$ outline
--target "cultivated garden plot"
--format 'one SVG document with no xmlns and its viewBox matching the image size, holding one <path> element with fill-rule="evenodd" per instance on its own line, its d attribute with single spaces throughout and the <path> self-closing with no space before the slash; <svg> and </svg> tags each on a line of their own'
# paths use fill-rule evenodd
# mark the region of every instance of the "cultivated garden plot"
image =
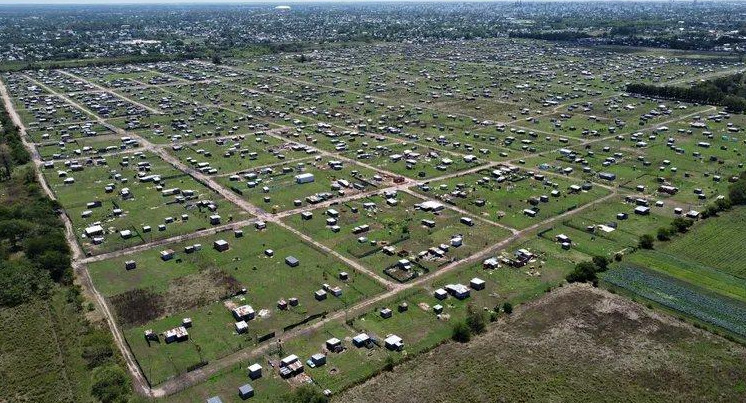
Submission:
<svg viewBox="0 0 746 403">
<path fill-rule="evenodd" d="M 389 192 L 384 194 L 342 203 L 331 207 L 308 211 L 287 217 L 285 221 L 300 231 L 334 250 L 359 261 L 367 267 L 400 282 L 405 282 L 424 274 L 435 271 L 448 264 L 476 253 L 510 236 L 510 231 L 449 209 L 443 204 L 413 196 L 403 192 Z"/>
<path fill-rule="evenodd" d="M 286 230 L 272 224 L 243 227 L 240 233 L 229 231 L 132 255 L 127 255 L 91 265 L 91 275 L 102 293 L 107 296 L 125 330 L 128 342 L 145 373 L 154 384 L 204 361 L 213 360 L 235 351 L 261 342 L 261 337 L 274 332 L 280 339 L 283 332 L 381 292 L 384 288 L 372 279 L 346 266 L 341 262 L 305 243 Z M 172 343 L 160 334 L 181 325 L 184 317 L 192 318 L 192 326 L 187 328 L 189 335 L 187 341 Z M 245 305 L 251 306 L 251 313 L 243 313 L 238 318 L 231 310 Z M 145 330 L 154 330 L 160 340 L 146 339 Z M 248 323 L 247 329 L 236 325 L 243 320 Z"/>
<path fill-rule="evenodd" d="M 45 167 L 45 177 L 72 221 L 79 241 L 87 253 L 93 254 L 120 249 L 161 239 L 189 233 L 201 228 L 244 218 L 246 214 L 230 203 L 189 176 L 173 168 L 157 157 L 147 153 L 97 158 L 82 157 L 78 159 L 54 162 L 51 166 Z"/>
<path fill-rule="evenodd" d="M 263 168 L 256 172 L 251 172 L 235 177 L 218 177 L 219 182 L 253 204 L 269 212 L 275 213 L 332 200 L 338 197 L 348 196 L 363 192 L 368 192 L 394 185 L 394 178 L 377 173 L 370 169 L 330 157 L 317 156 L 311 161 L 301 161 L 291 165 Z"/>
<path fill-rule="evenodd" d="M 609 191 L 599 186 L 556 176 L 549 176 L 537 171 L 529 171 L 514 167 L 502 166 L 459 177 L 420 185 L 417 190 L 425 195 L 454 205 L 477 215 L 511 227 L 521 229 L 589 203 L 609 193 Z"/>
</svg>

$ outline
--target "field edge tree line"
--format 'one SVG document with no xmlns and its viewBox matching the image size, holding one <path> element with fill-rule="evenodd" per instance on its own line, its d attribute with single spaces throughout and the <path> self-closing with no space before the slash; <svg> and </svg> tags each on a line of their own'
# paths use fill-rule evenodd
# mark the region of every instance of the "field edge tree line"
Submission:
<svg viewBox="0 0 746 403">
<path fill-rule="evenodd" d="M 73 271 L 71 265 L 71 252 L 66 240 L 63 223 L 58 215 L 61 210 L 57 202 L 47 197 L 42 191 L 34 171 L 30 154 L 21 141 L 20 130 L 12 121 L 6 109 L 0 106 L 0 188 L 4 194 L 0 199 L 0 309 L 8 309 L 38 300 L 51 305 L 54 293 L 61 293 L 72 314 L 70 319 L 76 323 L 80 337 L 75 342 L 74 352 L 65 350 L 65 354 L 79 354 L 85 363 L 91 395 L 103 403 L 130 401 L 131 387 L 121 356 L 117 354 L 112 337 L 107 327 L 89 321 L 84 315 L 83 311 L 94 309 L 90 302 L 85 308 L 81 287 L 73 283 Z"/>
</svg>

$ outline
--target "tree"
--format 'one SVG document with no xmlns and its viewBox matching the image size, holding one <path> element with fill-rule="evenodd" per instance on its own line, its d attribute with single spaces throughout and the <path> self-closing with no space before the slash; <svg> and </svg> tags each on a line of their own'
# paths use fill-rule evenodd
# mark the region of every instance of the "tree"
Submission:
<svg viewBox="0 0 746 403">
<path fill-rule="evenodd" d="M 597 279 L 596 273 L 597 271 L 596 267 L 594 263 L 589 261 L 578 263 L 572 272 L 567 275 L 566 279 L 569 283 L 580 282 L 584 282 L 593 281 Z"/>
<path fill-rule="evenodd" d="M 466 323 L 469 328 L 473 334 L 479 334 L 484 332 L 486 328 L 486 321 L 484 313 L 480 310 L 474 308 L 470 303 L 467 307 L 467 312 Z"/>
<path fill-rule="evenodd" d="M 68 283 L 71 281 L 72 273 L 70 262 L 70 257 L 66 254 L 56 250 L 47 250 L 42 255 L 35 259 L 35 263 L 39 268 L 48 270 L 53 280 L 57 282 L 64 282 Z"/>
<path fill-rule="evenodd" d="M 638 244 L 639 247 L 643 249 L 653 249 L 654 245 L 654 237 L 648 234 L 645 234 L 640 237 Z"/>
<path fill-rule="evenodd" d="M 129 379 L 120 366 L 113 365 L 109 365 L 97 368 L 94 372 L 92 378 L 91 394 L 104 403 L 127 402 L 130 390 Z"/>
<path fill-rule="evenodd" d="M 682 233 L 687 232 L 690 227 L 694 224 L 694 220 L 688 219 L 681 217 L 677 217 L 672 223 L 672 228 L 677 232 Z"/>
<path fill-rule="evenodd" d="M 222 64 L 222 60 L 221 56 L 217 53 L 214 53 L 211 58 L 212 63 L 216 65 L 218 65 Z"/>
<path fill-rule="evenodd" d="M 656 236 L 659 241 L 666 241 L 670 239 L 671 233 L 669 229 L 665 227 L 661 227 L 657 230 L 657 234 Z M 651 248 L 647 248 L 645 249 L 649 249 Z"/>
<path fill-rule="evenodd" d="M 511 303 L 509 302 L 505 302 L 502 306 L 502 310 L 508 315 L 512 314 L 513 310 L 513 307 Z"/>
<path fill-rule="evenodd" d="M 594 256 L 593 255 L 592 261 L 598 270 L 596 271 L 605 271 L 608 269 L 608 265 L 610 261 L 607 257 L 598 255 Z"/>
<path fill-rule="evenodd" d="M 737 181 L 733 182 L 729 187 L 729 198 L 730 202 L 734 205 L 742 205 L 746 204 L 746 173 L 742 173 Z"/>
<path fill-rule="evenodd" d="M 454 324 L 452 330 L 452 334 L 451 338 L 455 341 L 461 343 L 465 343 L 470 341 L 471 337 L 471 331 L 468 325 L 464 322 L 459 321 Z"/>
</svg>

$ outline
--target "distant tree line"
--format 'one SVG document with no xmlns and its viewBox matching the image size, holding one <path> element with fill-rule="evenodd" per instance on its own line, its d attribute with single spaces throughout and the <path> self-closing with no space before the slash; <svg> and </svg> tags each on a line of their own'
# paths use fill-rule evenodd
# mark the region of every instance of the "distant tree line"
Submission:
<svg viewBox="0 0 746 403">
<path fill-rule="evenodd" d="M 668 86 L 661 86 L 639 83 L 635 83 L 627 85 L 627 92 L 646 96 L 722 106 L 728 110 L 735 113 L 741 113 L 746 111 L 746 76 L 741 73 L 736 74 L 705 81 L 690 87 Z"/>
</svg>

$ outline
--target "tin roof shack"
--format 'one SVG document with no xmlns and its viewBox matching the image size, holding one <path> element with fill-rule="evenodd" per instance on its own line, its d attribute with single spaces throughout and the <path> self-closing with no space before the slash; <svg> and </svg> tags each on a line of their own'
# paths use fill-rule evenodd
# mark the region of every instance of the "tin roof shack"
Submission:
<svg viewBox="0 0 746 403">
<path fill-rule="evenodd" d="M 471 279 L 470 282 L 470 287 L 474 290 L 481 290 L 485 289 L 486 283 L 484 280 L 474 277 L 476 278 Z"/>
<path fill-rule="evenodd" d="M 103 227 L 100 225 L 92 225 L 94 226 L 87 227 L 85 230 L 85 235 L 90 238 L 90 237 L 94 236 L 103 235 L 104 231 Z"/>
<path fill-rule="evenodd" d="M 444 289 L 441 288 L 434 291 L 434 297 L 439 300 L 443 300 L 448 297 L 448 292 Z"/>
<path fill-rule="evenodd" d="M 437 212 L 442 210 L 446 207 L 441 203 L 436 201 L 430 200 L 431 201 L 426 201 L 418 205 L 424 211 L 433 212 Z"/>
<path fill-rule="evenodd" d="M 248 325 L 246 321 L 245 320 L 242 320 L 235 322 L 234 326 L 235 326 L 236 331 L 238 334 L 242 334 L 246 332 L 248 329 Z"/>
<path fill-rule="evenodd" d="M 342 341 L 336 338 L 331 338 L 326 341 L 326 349 L 331 352 L 338 353 L 344 350 L 344 348 L 342 344 Z"/>
<path fill-rule="evenodd" d="M 322 366 L 326 364 L 326 357 L 324 354 L 318 353 L 311 356 L 307 363 L 309 367 L 314 368 Z"/>
<path fill-rule="evenodd" d="M 207 403 L 223 403 L 219 396 L 215 396 L 213 397 L 211 397 L 206 400 Z"/>
<path fill-rule="evenodd" d="M 238 322 L 242 320 L 247 321 L 252 320 L 255 316 L 255 312 L 253 308 L 249 305 L 243 305 L 232 309 L 232 313 L 234 317 Z"/>
<path fill-rule="evenodd" d="M 395 335 L 390 335 L 384 340 L 384 344 L 387 349 L 394 351 L 399 351 L 403 350 L 404 346 L 404 344 L 402 340 L 399 336 Z"/>
<path fill-rule="evenodd" d="M 280 369 L 280 375 L 284 378 L 289 378 L 297 375 L 304 372 L 304 368 L 303 364 L 296 355 L 293 354 L 286 357 L 281 360 L 279 365 Z"/>
<path fill-rule="evenodd" d="M 229 249 L 229 245 L 227 241 L 220 239 L 221 240 L 216 240 L 213 245 L 213 248 L 218 251 L 221 252 L 227 251 Z"/>
<path fill-rule="evenodd" d="M 315 179 L 313 174 L 309 173 L 304 173 L 295 176 L 296 183 L 299 184 L 310 183 L 314 182 Z"/>
<path fill-rule="evenodd" d="M 163 261 L 167 261 L 170 260 L 174 257 L 175 251 L 172 249 L 168 249 L 160 252 L 160 256 Z"/>
<path fill-rule="evenodd" d="M 125 269 L 127 270 L 131 270 L 136 268 L 136 263 L 134 260 L 130 260 L 125 262 Z"/>
<path fill-rule="evenodd" d="M 483 261 L 483 268 L 486 269 L 495 269 L 500 267 L 499 261 L 496 257 L 492 257 Z"/>
<path fill-rule="evenodd" d="M 361 333 L 352 338 L 353 344 L 353 345 L 359 348 L 364 347 L 370 347 L 373 343 L 372 344 L 372 339 L 365 333 Z"/>
<path fill-rule="evenodd" d="M 254 390 L 252 386 L 248 384 L 244 384 L 238 388 L 238 394 L 240 398 L 244 400 L 254 396 Z"/>
<path fill-rule="evenodd" d="M 285 262 L 288 266 L 293 267 L 297 267 L 299 264 L 300 263 L 298 259 L 293 256 L 289 256 L 285 258 Z"/>
<path fill-rule="evenodd" d="M 321 301 L 326 299 L 327 297 L 327 292 L 322 289 L 321 289 L 314 292 L 314 297 L 317 301 Z"/>
<path fill-rule="evenodd" d="M 248 367 L 248 375 L 250 379 L 254 380 L 262 377 L 262 369 L 263 369 L 261 365 L 257 363 L 253 364 Z"/>
<path fill-rule="evenodd" d="M 188 333 L 185 327 L 180 326 L 175 328 L 168 330 L 164 333 L 166 343 L 170 343 L 175 341 L 180 342 L 184 341 L 188 339 Z"/>
<path fill-rule="evenodd" d="M 470 292 L 469 288 L 462 284 L 449 284 L 444 287 L 448 293 L 458 299 L 462 300 L 467 298 L 470 296 Z"/>
</svg>

